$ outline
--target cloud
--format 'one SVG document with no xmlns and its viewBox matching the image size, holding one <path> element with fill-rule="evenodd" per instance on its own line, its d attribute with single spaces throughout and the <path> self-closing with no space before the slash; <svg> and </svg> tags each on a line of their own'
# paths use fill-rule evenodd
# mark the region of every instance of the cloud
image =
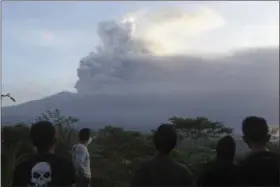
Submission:
<svg viewBox="0 0 280 187">
<path fill-rule="evenodd" d="M 215 29 L 222 27 L 225 23 L 222 17 L 212 10 L 208 8 L 204 7 L 197 9 L 191 10 L 187 10 L 183 8 L 173 7 L 170 7 L 157 10 L 145 10 L 133 12 L 126 15 L 125 18 L 134 18 L 137 25 L 137 28 L 134 36 L 143 39 L 150 41 L 149 47 L 151 51 L 155 54 L 159 55 L 170 54 L 176 54 L 181 53 L 186 51 L 190 46 L 186 41 L 192 38 L 200 36 L 203 32 Z"/>
<path fill-rule="evenodd" d="M 60 35 L 50 30 L 35 30 L 29 33 L 32 35 L 33 39 L 31 42 L 34 45 L 38 47 L 43 47 L 58 48 L 62 47 L 64 48 L 72 43 L 70 41 L 65 39 L 65 36 Z"/>
<path fill-rule="evenodd" d="M 239 46 L 241 45 L 244 47 L 252 47 L 256 46 L 263 47 L 267 47 L 268 45 L 277 47 L 278 45 L 279 47 L 279 24 L 270 24 L 266 25 L 249 25 L 241 27 L 238 30 L 239 32 L 232 35 L 234 40 L 239 41 Z M 259 32 L 252 32 L 254 31 L 258 30 L 257 31 Z"/>
<path fill-rule="evenodd" d="M 95 38 L 93 37 L 96 35 L 92 35 L 90 30 L 84 30 L 66 29 L 68 30 L 62 29 L 47 29 L 33 26 L 33 27 L 28 28 L 24 27 L 19 29 L 18 27 L 14 27 L 14 28 L 9 35 L 11 35 L 19 44 L 23 44 L 25 46 L 39 47 L 41 48 L 57 50 L 73 50 L 81 47 L 78 46 L 84 46 L 88 47 L 93 42 Z"/>
</svg>

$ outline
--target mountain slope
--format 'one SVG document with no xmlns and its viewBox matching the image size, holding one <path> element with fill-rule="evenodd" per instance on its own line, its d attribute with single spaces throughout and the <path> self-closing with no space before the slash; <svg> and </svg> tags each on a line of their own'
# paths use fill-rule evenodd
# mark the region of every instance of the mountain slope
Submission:
<svg viewBox="0 0 280 187">
<path fill-rule="evenodd" d="M 36 100 L 21 104 L 2 108 L 2 124 L 12 124 L 21 121 L 27 121 L 33 119 L 45 111 L 50 109 L 59 108 L 63 114 L 80 118 L 80 123 L 89 126 L 101 126 L 105 124 L 112 124 L 132 128 L 152 128 L 163 122 L 167 122 L 168 118 L 172 116 L 194 117 L 199 116 L 205 116 L 213 120 L 221 121 L 230 126 L 234 127 L 238 130 L 242 119 L 249 115 L 257 115 L 265 117 L 270 124 L 277 124 L 278 118 L 278 98 L 272 95 L 269 96 L 260 94 L 253 95 L 239 94 L 237 98 L 237 93 L 205 94 L 201 93 L 194 96 L 190 94 L 184 93 L 175 94 L 171 93 L 163 93 L 135 94 L 131 95 L 127 94 L 102 94 L 80 95 L 68 92 L 62 92 L 55 95 L 38 100 Z"/>
</svg>

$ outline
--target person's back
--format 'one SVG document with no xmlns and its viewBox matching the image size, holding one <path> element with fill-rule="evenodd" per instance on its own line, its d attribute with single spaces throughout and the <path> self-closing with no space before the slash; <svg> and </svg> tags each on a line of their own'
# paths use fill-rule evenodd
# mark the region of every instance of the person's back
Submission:
<svg viewBox="0 0 280 187">
<path fill-rule="evenodd" d="M 191 174 L 187 168 L 173 160 L 169 156 L 170 151 L 175 147 L 177 138 L 176 132 L 171 125 L 161 125 L 158 129 L 154 136 L 154 144 L 158 151 L 158 155 L 151 160 L 143 164 L 138 171 L 136 171 L 131 185 L 134 186 L 192 186 L 193 182 Z"/>
<path fill-rule="evenodd" d="M 28 186 L 41 187 L 54 186 L 52 187 L 61 186 L 72 186 L 75 182 L 75 170 L 72 162 L 65 159 L 59 157 L 54 154 L 56 135 L 55 129 L 51 123 L 44 121 L 36 123 L 32 126 L 30 132 L 32 140 L 34 145 L 37 149 L 37 154 L 25 161 L 21 163 L 15 168 L 14 173 L 12 186 Z"/>
<path fill-rule="evenodd" d="M 237 166 L 231 163 L 226 163 L 214 161 L 207 164 L 202 173 L 201 173 L 197 182 L 197 186 L 237 186 L 239 185 L 238 172 Z"/>
<path fill-rule="evenodd" d="M 73 166 L 71 162 L 59 157 L 54 154 L 38 154 L 27 160 L 21 163 L 16 167 L 13 182 L 13 186 L 24 186 L 45 187 L 50 186 L 48 187 L 55 186 L 53 187 L 60 186 L 71 186 L 75 181 L 75 175 Z"/>
<path fill-rule="evenodd" d="M 255 117 L 248 117 L 243 121 L 242 128 L 243 133 L 244 137 L 243 138 L 246 143 L 251 150 L 251 152 L 248 156 L 240 165 L 240 174 L 242 185 L 251 186 L 279 186 L 279 155 L 273 153 L 266 149 L 266 143 L 270 140 L 270 136 L 268 133 L 268 127 L 266 122 L 263 118 Z"/>
<path fill-rule="evenodd" d="M 258 152 L 255 152 L 250 154 L 241 164 L 240 168 L 241 172 L 242 182 L 243 185 L 254 186 L 279 186 L 279 179 L 280 175 L 279 170 L 279 155 L 276 154 L 269 151 L 262 151 Z"/>
<path fill-rule="evenodd" d="M 217 145 L 216 152 L 217 155 L 215 160 L 209 163 L 204 167 L 202 172 L 201 172 L 197 181 L 197 185 L 200 186 L 234 186 L 238 185 L 238 171 L 237 166 L 233 165 L 233 161 L 235 153 L 235 143 L 234 139 L 230 136 L 227 136 L 220 139 Z"/>
<path fill-rule="evenodd" d="M 137 172 L 135 175 L 134 182 L 133 180 L 132 186 L 187 186 L 192 184 L 192 178 L 190 173 L 187 168 L 171 159 L 168 156 L 160 155 L 158 156 L 142 165 L 142 166 Z"/>
</svg>

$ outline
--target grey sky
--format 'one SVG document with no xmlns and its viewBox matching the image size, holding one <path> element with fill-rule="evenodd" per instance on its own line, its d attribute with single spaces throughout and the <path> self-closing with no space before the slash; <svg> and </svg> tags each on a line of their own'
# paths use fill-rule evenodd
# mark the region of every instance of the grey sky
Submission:
<svg viewBox="0 0 280 187">
<path fill-rule="evenodd" d="M 128 70 L 136 73 L 131 77 L 146 78 L 147 80 L 135 83 L 137 88 L 145 85 L 146 90 L 152 90 L 154 86 L 152 81 L 158 73 L 162 74 L 162 68 L 171 74 L 172 81 L 166 79 L 165 74 L 156 77 L 162 79 L 162 89 L 175 84 L 166 84 L 164 81 L 180 84 L 185 82 L 186 77 L 169 62 L 183 55 L 197 54 L 199 55 L 224 53 L 245 48 L 272 47 L 279 47 L 279 2 L 180 2 L 124 2 L 120 3 L 110 2 L 6 2 L 2 3 L 3 27 L 2 88 L 2 92 L 11 92 L 17 99 L 18 103 L 41 98 L 65 90 L 75 91 L 74 87 L 78 79 L 77 74 L 80 59 L 88 55 L 101 42 L 96 32 L 99 21 L 106 21 L 114 19 L 119 22 L 123 17 L 137 16 L 135 37 L 151 40 L 156 57 L 142 57 L 146 62 L 136 65 L 136 69 L 129 65 Z M 241 87 L 250 90 L 249 84 L 256 79 L 260 81 L 264 87 L 254 83 L 256 89 L 267 89 L 273 94 L 279 83 L 275 80 L 279 73 L 275 68 L 275 64 L 280 62 L 275 56 L 267 54 L 265 58 L 255 59 L 251 57 L 249 68 L 255 71 L 255 73 L 246 75 L 246 71 L 243 67 L 246 60 L 242 56 L 242 62 L 232 58 L 226 58 L 225 61 L 229 61 L 235 72 L 230 81 L 235 80 L 234 88 Z M 186 67 L 199 66 L 192 63 L 185 57 L 176 64 L 180 63 L 191 73 L 187 76 L 197 76 L 207 81 L 201 85 L 199 80 L 191 87 L 200 87 L 209 81 L 210 85 L 219 87 L 228 75 L 233 72 L 227 71 L 220 77 L 210 73 L 225 68 L 223 60 L 218 62 L 206 60 L 202 63 L 212 63 L 199 67 L 203 74 L 197 75 L 192 75 L 192 69 Z M 148 21 L 152 13 L 154 15 L 163 10 L 168 12 L 167 6 L 181 11 L 182 17 L 174 17 L 175 21 L 166 20 L 162 22 Z M 253 63 L 260 60 L 272 62 L 265 67 Z M 153 77 L 147 77 L 141 72 L 148 68 Z M 106 89 L 117 92 L 120 88 L 113 89 L 117 86 L 112 84 Z M 5 100 L 2 105 L 11 105 L 11 101 Z M 195 14 L 197 19 L 188 18 L 190 14 Z M 212 89 L 203 86 L 204 93 Z M 176 91 L 184 86 L 173 86 Z M 181 82 L 173 74 L 179 74 Z M 134 90 L 128 83 L 127 89 Z M 154 65 L 162 61 L 166 64 Z M 125 72 L 125 68 L 117 71 Z M 104 74 L 100 83 L 104 82 Z M 165 28 L 160 32 L 159 27 Z M 136 57 L 129 58 L 137 61 Z M 136 75 L 139 71 L 143 75 Z M 163 60 L 163 56 L 169 56 Z M 238 68 L 244 69 L 239 72 Z M 237 83 L 242 81 L 242 85 Z M 257 73 L 261 72 L 260 77 Z"/>
</svg>

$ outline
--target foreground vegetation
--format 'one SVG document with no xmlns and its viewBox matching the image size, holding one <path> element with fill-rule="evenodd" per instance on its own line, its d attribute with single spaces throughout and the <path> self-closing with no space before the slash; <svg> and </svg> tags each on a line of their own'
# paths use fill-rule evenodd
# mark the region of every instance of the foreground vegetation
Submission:
<svg viewBox="0 0 280 187">
<path fill-rule="evenodd" d="M 134 172 L 139 166 L 144 161 L 155 155 L 155 150 L 152 141 L 152 136 L 153 130 L 149 133 L 142 133 L 134 131 L 127 131 L 121 128 L 111 126 L 107 126 L 102 129 L 92 132 L 96 139 L 90 144 L 89 149 L 91 156 L 91 163 L 93 179 L 92 180 L 92 186 L 108 187 L 117 186 L 123 187 L 128 186 Z M 214 150 L 215 146 L 215 141 L 209 141 L 224 134 L 230 134 L 234 131 L 223 124 L 219 122 L 212 122 L 205 118 L 201 117 L 195 119 L 185 118 L 173 117 L 168 120 L 175 126 L 179 133 L 181 142 L 193 142 L 200 138 L 208 139 L 203 146 L 185 146 L 181 144 L 177 149 L 172 152 L 172 157 L 183 164 L 188 166 L 195 176 L 196 176 L 201 166 L 210 160 L 215 156 Z M 9 186 L 12 181 L 12 175 L 14 167 L 23 160 L 35 153 L 29 138 L 29 125 L 20 123 L 13 126 L 2 126 L 2 149 L 1 158 L 2 162 L 1 166 L 2 186 Z M 77 140 L 78 131 L 72 126 L 79 121 L 73 117 L 67 117 L 61 116 L 60 111 L 56 109 L 53 111 L 48 111 L 40 116 L 34 121 L 44 120 L 48 120 L 55 124 L 58 130 L 59 138 L 57 144 L 57 154 L 71 160 L 71 147 Z M 275 151 L 279 151 L 276 146 L 272 147 Z M 277 132 L 273 128 L 271 132 Z"/>
</svg>

